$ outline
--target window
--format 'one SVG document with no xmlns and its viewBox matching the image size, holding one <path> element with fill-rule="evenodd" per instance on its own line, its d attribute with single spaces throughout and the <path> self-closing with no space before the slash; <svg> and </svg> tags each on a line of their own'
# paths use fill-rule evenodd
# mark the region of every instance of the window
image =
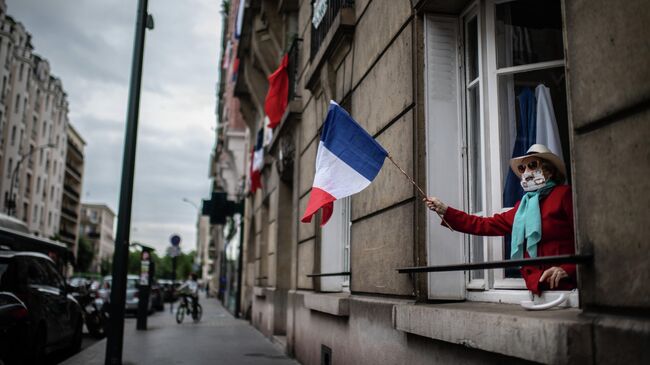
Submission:
<svg viewBox="0 0 650 365">
<path fill-rule="evenodd" d="M 12 168 L 12 158 L 9 158 L 7 168 L 7 175 L 11 180 Z"/>
<path fill-rule="evenodd" d="M 22 63 L 21 62 L 19 69 L 19 76 L 18 81 L 22 81 L 24 68 L 24 64 Z"/>
<path fill-rule="evenodd" d="M 16 94 L 14 109 L 14 112 L 17 113 L 19 112 L 20 95 L 18 94 Z"/>
<path fill-rule="evenodd" d="M 475 215 L 490 216 L 510 209 L 522 194 L 508 187 L 510 176 L 509 159 L 514 155 L 523 155 L 531 143 L 542 143 L 569 162 L 569 139 L 560 0 L 518 0 L 512 1 L 480 0 L 474 2 L 458 18 L 427 16 L 425 23 L 425 72 L 427 135 L 427 189 L 451 206 Z M 429 297 L 433 299 L 468 299 L 517 303 L 529 297 L 526 289 L 517 269 L 429 273 Z M 510 259 L 510 237 L 478 237 L 451 232 L 439 226 L 440 220 L 434 212 L 429 212 L 427 232 L 429 265 L 453 264 L 465 261 L 474 262 Z M 545 98 L 550 105 L 550 117 L 536 119 L 538 127 L 542 123 L 553 131 L 550 137 L 530 134 L 523 151 L 516 151 L 530 122 L 526 117 L 523 97 Z M 557 294 L 546 292 L 549 297 Z M 577 295 L 571 302 L 576 303 Z"/>
<path fill-rule="evenodd" d="M 47 121 L 44 120 L 42 124 L 42 137 L 45 137 L 47 129 Z"/>
<path fill-rule="evenodd" d="M 13 146 L 15 145 L 16 133 L 16 126 L 12 126 L 11 137 L 11 146 Z"/>
<path fill-rule="evenodd" d="M 25 259 L 27 266 L 27 281 L 29 285 L 48 285 L 48 275 L 45 267 L 41 264 L 41 260 L 34 257 L 29 257 Z"/>
<path fill-rule="evenodd" d="M 346 272 L 350 271 L 350 197 L 335 201 L 332 216 L 326 225 L 322 227 L 321 236 L 321 273 L 333 273 Z M 333 276 L 331 277 L 321 277 L 321 290 L 329 292 L 338 292 L 349 289 L 349 276 Z"/>
<path fill-rule="evenodd" d="M 38 205 L 35 205 L 34 207 L 32 219 L 32 222 L 35 223 L 37 222 L 38 212 Z"/>
<path fill-rule="evenodd" d="M 40 193 L 41 183 L 41 179 L 39 176 L 37 179 L 37 183 L 36 192 L 37 194 Z"/>
</svg>

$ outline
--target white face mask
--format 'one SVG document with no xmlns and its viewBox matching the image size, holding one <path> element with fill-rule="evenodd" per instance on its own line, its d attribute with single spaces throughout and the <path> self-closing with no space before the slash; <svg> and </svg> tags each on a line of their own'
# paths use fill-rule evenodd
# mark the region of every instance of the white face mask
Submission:
<svg viewBox="0 0 650 365">
<path fill-rule="evenodd" d="M 520 183 L 524 191 L 528 192 L 537 190 L 544 187 L 546 184 L 546 180 L 541 169 L 538 169 L 532 172 L 527 171 L 522 174 Z"/>
</svg>

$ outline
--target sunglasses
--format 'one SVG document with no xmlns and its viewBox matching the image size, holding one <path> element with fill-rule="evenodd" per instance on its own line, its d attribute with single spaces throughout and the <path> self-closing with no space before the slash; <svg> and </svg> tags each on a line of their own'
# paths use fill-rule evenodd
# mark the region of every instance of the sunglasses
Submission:
<svg viewBox="0 0 650 365">
<path fill-rule="evenodd" d="M 522 174 L 525 172 L 527 167 L 531 170 L 537 170 L 540 166 L 540 162 L 537 160 L 532 160 L 526 164 L 521 164 L 517 166 L 517 170 Z"/>
</svg>

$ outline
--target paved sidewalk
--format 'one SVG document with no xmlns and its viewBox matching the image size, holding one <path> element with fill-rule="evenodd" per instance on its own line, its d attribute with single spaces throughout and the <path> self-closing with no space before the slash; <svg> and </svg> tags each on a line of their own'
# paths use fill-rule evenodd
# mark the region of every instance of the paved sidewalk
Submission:
<svg viewBox="0 0 650 365">
<path fill-rule="evenodd" d="M 246 321 L 236 319 L 225 310 L 215 298 L 200 299 L 204 310 L 202 321 L 196 324 L 186 318 L 181 325 L 176 324 L 173 314 L 169 312 L 168 303 L 163 312 L 158 312 L 148 317 L 148 331 L 135 331 L 135 318 L 127 318 L 125 322 L 123 360 L 124 365 L 141 365 L 190 364 L 194 365 L 209 364 L 226 364 L 299 365 L 296 361 L 287 357 L 272 343 Z M 61 364 L 63 365 L 104 365 L 106 340 L 102 340 Z"/>
</svg>

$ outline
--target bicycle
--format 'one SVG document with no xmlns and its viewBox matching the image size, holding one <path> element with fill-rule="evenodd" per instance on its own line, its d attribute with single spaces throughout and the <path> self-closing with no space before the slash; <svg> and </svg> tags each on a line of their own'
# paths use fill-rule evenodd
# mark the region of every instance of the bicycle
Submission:
<svg viewBox="0 0 650 365">
<path fill-rule="evenodd" d="M 196 312 L 193 311 L 192 305 L 188 299 L 192 295 L 182 294 L 181 297 L 181 302 L 177 310 L 176 315 L 176 322 L 181 325 L 186 314 L 190 314 L 195 322 L 199 322 L 202 316 L 202 308 L 200 303 L 196 303 Z M 192 300 L 196 300 L 193 297 Z"/>
</svg>

